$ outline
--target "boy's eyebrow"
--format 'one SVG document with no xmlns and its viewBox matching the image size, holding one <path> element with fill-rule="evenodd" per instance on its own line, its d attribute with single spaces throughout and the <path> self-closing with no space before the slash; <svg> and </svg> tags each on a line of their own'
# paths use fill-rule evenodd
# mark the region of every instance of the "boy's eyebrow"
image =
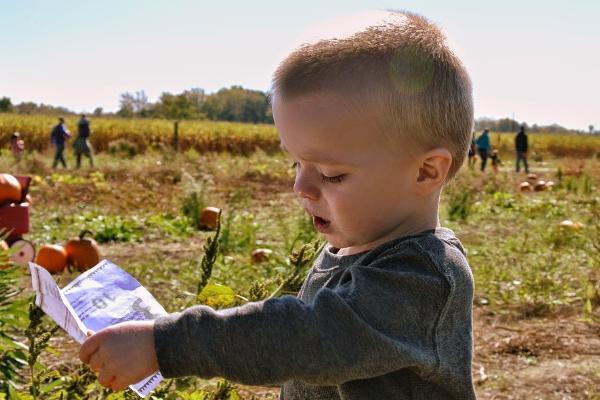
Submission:
<svg viewBox="0 0 600 400">
<path fill-rule="evenodd" d="M 306 154 L 301 158 L 307 161 L 311 161 L 324 164 L 333 165 L 331 166 L 337 165 L 339 166 L 344 165 L 348 165 L 348 164 L 335 159 L 327 155 L 320 153 L 313 154 Z M 285 153 L 289 154 L 289 152 L 281 142 L 279 148 Z"/>
</svg>

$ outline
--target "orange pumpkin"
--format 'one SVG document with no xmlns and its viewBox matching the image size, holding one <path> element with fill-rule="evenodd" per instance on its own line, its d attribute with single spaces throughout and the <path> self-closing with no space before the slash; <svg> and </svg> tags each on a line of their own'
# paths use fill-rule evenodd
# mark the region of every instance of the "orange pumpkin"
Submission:
<svg viewBox="0 0 600 400">
<path fill-rule="evenodd" d="M 212 230 L 217 228 L 219 221 L 219 215 L 221 211 L 218 207 L 206 207 L 201 211 L 200 225 L 207 228 Z"/>
<path fill-rule="evenodd" d="M 529 182 L 523 181 L 519 186 L 520 191 L 523 192 L 528 192 L 533 190 L 532 186 Z"/>
<path fill-rule="evenodd" d="M 67 265 L 67 255 L 66 251 L 64 247 L 59 245 L 46 244 L 39 249 L 36 259 L 36 263 L 43 267 L 51 273 L 55 273 L 62 272 Z"/>
<path fill-rule="evenodd" d="M 100 255 L 99 248 L 96 242 L 93 238 L 85 238 L 87 234 L 94 235 L 88 230 L 83 230 L 77 238 L 72 238 L 66 243 L 65 248 L 67 255 L 67 261 L 70 266 L 74 267 L 80 271 L 84 271 L 93 267 L 100 261 Z"/>
<path fill-rule="evenodd" d="M 6 202 L 18 202 L 21 198 L 21 186 L 18 180 L 13 176 L 9 174 L 0 174 L 0 205 Z"/>
</svg>

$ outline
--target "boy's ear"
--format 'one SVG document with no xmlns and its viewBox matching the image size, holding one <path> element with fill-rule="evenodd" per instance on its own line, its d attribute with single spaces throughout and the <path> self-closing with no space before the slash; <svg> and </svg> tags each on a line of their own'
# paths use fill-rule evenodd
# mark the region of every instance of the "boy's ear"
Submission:
<svg viewBox="0 0 600 400">
<path fill-rule="evenodd" d="M 448 150 L 444 148 L 436 148 L 426 152 L 417 159 L 417 177 L 414 183 L 418 194 L 423 195 L 427 195 L 439 188 L 443 185 L 448 174 L 452 161 L 452 156 Z"/>
</svg>

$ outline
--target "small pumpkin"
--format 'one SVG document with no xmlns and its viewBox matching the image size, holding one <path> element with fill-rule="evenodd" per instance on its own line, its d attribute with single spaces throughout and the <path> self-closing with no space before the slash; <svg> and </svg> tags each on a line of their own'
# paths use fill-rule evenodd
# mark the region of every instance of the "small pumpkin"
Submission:
<svg viewBox="0 0 600 400">
<path fill-rule="evenodd" d="M 207 207 L 202 210 L 200 220 L 200 226 L 213 230 L 217 228 L 219 221 L 219 217 L 221 210 L 216 207 Z"/>
<path fill-rule="evenodd" d="M 519 188 L 521 192 L 529 192 L 533 190 L 532 186 L 529 182 L 523 181 L 519 186 Z"/>
<path fill-rule="evenodd" d="M 0 174 L 0 205 L 9 202 L 16 202 L 20 200 L 22 194 L 21 190 L 22 190 L 21 186 L 18 180 L 12 175 L 3 173 L 5 174 Z"/>
<path fill-rule="evenodd" d="M 66 268 L 67 264 L 67 255 L 66 251 L 64 247 L 59 245 L 46 244 L 41 247 L 37 254 L 36 261 L 37 264 L 43 267 L 51 273 L 55 273 L 62 272 Z"/>
<path fill-rule="evenodd" d="M 264 248 L 259 248 L 252 251 L 251 256 L 252 262 L 256 264 L 268 261 L 269 259 L 272 255 L 272 250 Z"/>
<path fill-rule="evenodd" d="M 585 226 L 583 224 L 578 222 L 574 222 L 570 220 L 564 220 L 559 223 L 559 227 L 563 229 L 573 230 L 576 231 L 581 229 Z"/>
<path fill-rule="evenodd" d="M 93 238 L 87 238 L 84 236 L 88 235 L 93 236 L 92 232 L 88 230 L 85 230 L 80 233 L 78 237 L 70 239 L 66 244 L 65 248 L 67 255 L 67 260 L 68 264 L 80 271 L 85 271 L 95 266 L 100 260 L 100 253 L 99 248 L 96 242 Z"/>
<path fill-rule="evenodd" d="M 546 182 L 543 180 L 538 180 L 534 185 L 534 190 L 537 191 L 544 191 L 546 188 Z"/>
</svg>

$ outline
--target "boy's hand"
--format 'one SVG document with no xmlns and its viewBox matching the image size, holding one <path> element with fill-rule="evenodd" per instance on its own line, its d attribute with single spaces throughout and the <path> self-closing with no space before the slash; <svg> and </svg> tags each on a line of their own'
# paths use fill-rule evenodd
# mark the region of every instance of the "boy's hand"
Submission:
<svg viewBox="0 0 600 400">
<path fill-rule="evenodd" d="M 98 380 L 100 384 L 115 391 L 122 390 L 159 370 L 154 345 L 154 321 L 130 321 L 106 328 L 90 336 L 83 344 L 80 350 L 80 360 L 89 365 L 92 370 L 98 373 Z"/>
</svg>

